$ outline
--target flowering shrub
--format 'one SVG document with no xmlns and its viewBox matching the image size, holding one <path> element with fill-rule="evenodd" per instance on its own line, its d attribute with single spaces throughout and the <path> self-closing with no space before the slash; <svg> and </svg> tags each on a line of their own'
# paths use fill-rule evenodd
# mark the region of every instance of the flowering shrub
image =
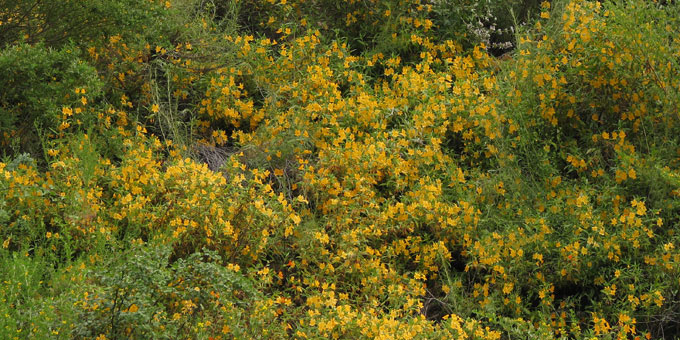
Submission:
<svg viewBox="0 0 680 340">
<path fill-rule="evenodd" d="M 573 1 L 544 2 L 536 20 L 519 31 L 517 47 L 509 58 L 495 59 L 486 46 L 436 36 L 443 4 L 418 1 L 258 1 L 229 3 L 177 0 L 129 7 L 169 21 L 161 27 L 141 17 L 137 28 L 150 27 L 143 36 L 118 31 L 59 51 L 23 42 L 7 47 L 0 56 L 8 60 L 28 51 L 54 62 L 54 69 L 71 77 L 61 79 L 26 58 L 18 64 L 27 85 L 0 103 L 13 119 L 2 120 L 4 157 L 0 165 L 0 333 L 3 338 L 35 338 L 344 339 L 659 338 L 677 336 L 679 261 L 677 225 L 680 189 L 676 114 L 680 84 L 678 72 L 677 6 L 638 1 L 624 3 Z M 25 116 L 38 128 L 17 144 Z M 462 26 L 456 37 L 472 33 Z"/>
<path fill-rule="evenodd" d="M 63 130 L 66 125 L 58 125 L 62 107 L 68 107 L 65 115 L 74 115 L 71 106 L 75 106 L 76 113 L 80 113 L 87 104 L 88 99 L 98 95 L 102 86 L 93 67 L 79 57 L 79 53 L 74 46 L 66 46 L 58 50 L 52 50 L 41 44 L 34 45 L 20 44 L 3 50 L 0 54 L 0 71 L 3 76 L 0 85 L 4 90 L 0 98 L 0 148 L 3 152 L 23 150 L 29 152 L 35 157 L 43 157 L 39 139 L 55 130 Z M 84 113 L 80 115 L 80 126 L 87 115 Z"/>
</svg>

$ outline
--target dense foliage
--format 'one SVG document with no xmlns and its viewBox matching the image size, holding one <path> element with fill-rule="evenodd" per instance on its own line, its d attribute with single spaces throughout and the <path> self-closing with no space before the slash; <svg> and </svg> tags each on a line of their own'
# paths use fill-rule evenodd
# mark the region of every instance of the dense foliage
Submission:
<svg viewBox="0 0 680 340">
<path fill-rule="evenodd" d="M 680 119 L 680 7 L 673 2 L 556 0 L 552 2 L 472 0 L 254 0 L 250 1 L 0 0 L 0 339 L 82 339 L 670 339 L 680 337 Z"/>
</svg>

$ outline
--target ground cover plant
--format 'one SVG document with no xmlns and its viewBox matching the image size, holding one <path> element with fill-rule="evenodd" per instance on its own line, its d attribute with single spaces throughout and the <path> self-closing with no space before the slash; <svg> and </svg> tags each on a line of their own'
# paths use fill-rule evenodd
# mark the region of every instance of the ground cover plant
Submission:
<svg viewBox="0 0 680 340">
<path fill-rule="evenodd" d="M 370 1 L 282 0 L 222 1 L 198 0 L 0 1 L 0 339 L 674 339 L 680 337 L 680 119 L 680 8 L 675 2 L 558 0 L 540 3 L 531 1 L 405 0 Z"/>
</svg>

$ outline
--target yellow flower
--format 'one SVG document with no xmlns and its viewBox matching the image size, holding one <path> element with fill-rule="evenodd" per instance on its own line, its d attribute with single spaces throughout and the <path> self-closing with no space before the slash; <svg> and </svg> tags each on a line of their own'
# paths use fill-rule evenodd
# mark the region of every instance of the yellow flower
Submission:
<svg viewBox="0 0 680 340">
<path fill-rule="evenodd" d="M 503 289 L 502 289 L 504 294 L 510 294 L 512 291 L 514 287 L 514 284 L 511 282 L 509 282 L 504 284 Z"/>
<path fill-rule="evenodd" d="M 63 107 L 62 110 L 63 115 L 66 117 L 68 117 L 72 115 L 73 114 L 73 110 L 69 107 Z"/>
</svg>

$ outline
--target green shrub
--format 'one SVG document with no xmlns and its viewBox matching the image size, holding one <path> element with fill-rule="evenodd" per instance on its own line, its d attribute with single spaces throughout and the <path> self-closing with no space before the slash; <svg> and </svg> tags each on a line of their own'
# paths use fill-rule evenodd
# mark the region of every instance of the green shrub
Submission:
<svg viewBox="0 0 680 340">
<path fill-rule="evenodd" d="M 26 248 L 19 251 L 9 251 L 3 247 L 0 250 L 0 316 L 0 337 L 4 339 L 23 339 L 30 338 L 53 339 L 70 339 L 70 330 L 76 315 L 72 311 L 72 295 L 77 287 L 78 281 L 73 276 L 77 271 L 72 268 L 63 268 L 55 269 L 54 259 L 48 254 L 43 254 L 41 249 Z"/>
<path fill-rule="evenodd" d="M 74 303 L 82 313 L 72 332 L 75 338 L 94 338 L 103 334 L 110 339 L 207 339 L 208 334 L 233 334 L 245 339 L 247 335 L 255 335 L 258 330 L 253 326 L 267 327 L 255 320 L 249 321 L 249 311 L 255 306 L 254 302 L 262 298 L 253 280 L 245 276 L 236 269 L 225 267 L 217 253 L 208 251 L 195 253 L 171 263 L 172 246 L 151 243 L 144 245 L 135 245 L 90 270 L 88 283 L 85 294 Z M 249 322 L 253 329 L 246 328 L 244 322 Z"/>
<path fill-rule="evenodd" d="M 256 36 L 262 35 L 272 39 L 285 39 L 303 34 L 307 31 L 319 31 L 326 37 L 340 41 L 346 41 L 355 55 L 380 53 L 387 55 L 398 54 L 410 60 L 409 55 L 417 56 L 410 39 L 413 34 L 419 35 L 432 29 L 432 24 L 427 15 L 433 5 L 423 3 L 419 0 L 395 1 L 356 1 L 352 0 L 332 1 L 326 0 L 304 1 L 297 0 L 276 2 L 259 0 L 241 3 L 239 13 L 239 23 L 243 30 Z"/>
<path fill-rule="evenodd" d="M 534 237 L 543 239 L 521 246 L 525 252 L 531 252 L 538 268 L 550 268 L 541 272 L 541 277 L 532 277 L 508 286 L 528 292 L 527 298 L 542 311 L 533 314 L 538 322 L 554 309 L 564 327 L 577 336 L 610 336 L 634 333 L 632 319 L 640 322 L 636 331 L 659 338 L 664 328 L 672 327 L 665 318 L 677 311 L 677 291 L 670 282 L 678 282 L 676 265 L 660 265 L 660 258 L 673 259 L 671 240 L 676 238 L 675 233 L 664 229 L 667 223 L 677 224 L 678 184 L 676 175 L 679 127 L 676 115 L 680 94 L 677 57 L 680 47 L 677 37 L 678 7 L 643 1 L 612 2 L 560 1 L 543 4 L 539 21 L 520 36 L 515 58 L 503 64 L 499 84 L 500 109 L 513 124 L 506 126 L 506 138 L 501 139 L 499 149 L 516 156 L 515 162 L 501 171 L 528 179 L 517 189 L 527 201 L 514 204 L 516 211 L 529 211 L 523 217 L 524 223 L 536 225 Z M 485 259 L 485 251 L 479 251 L 479 262 Z"/>
<path fill-rule="evenodd" d="M 128 36 L 144 35 L 151 26 L 162 24 L 158 19 L 169 2 L 155 1 L 120 0 L 106 1 L 80 0 L 27 0 L 23 1 L 5 0 L 0 0 L 0 47 L 17 44 L 22 42 L 30 44 L 41 42 L 48 46 L 57 47 L 72 41 L 84 45 L 112 35 L 121 34 Z"/>
<path fill-rule="evenodd" d="M 42 44 L 31 45 L 20 44 L 0 51 L 0 88 L 4 89 L 0 95 L 0 148 L 4 154 L 27 152 L 36 158 L 42 159 L 44 155 L 41 144 L 47 137 L 67 127 L 60 125 L 64 116 L 72 116 L 74 111 L 82 111 L 86 115 L 88 102 L 97 96 L 102 86 L 95 69 L 80 58 L 78 50 L 71 44 L 58 49 L 49 48 Z M 91 120 L 80 114 L 81 125 Z M 73 125 L 79 125 L 74 120 Z"/>
<path fill-rule="evenodd" d="M 508 111 L 520 115 L 514 118 L 522 124 L 522 131 L 535 136 L 520 136 L 517 144 L 533 143 L 536 138 L 550 140 L 560 152 L 564 162 L 568 162 L 566 153 L 575 152 L 574 157 L 585 158 L 587 149 L 600 153 L 586 166 L 591 167 L 605 167 L 613 165 L 610 161 L 618 153 L 628 154 L 638 151 L 671 157 L 672 149 L 667 148 L 669 143 L 673 146 L 679 127 L 674 116 L 680 97 L 680 78 L 677 71 L 680 66 L 676 57 L 680 48 L 674 28 L 678 26 L 677 7 L 660 7 L 650 2 L 632 2 L 623 4 L 578 2 L 567 3 L 558 2 L 556 10 L 550 13 L 548 5 L 540 16 L 547 18 L 539 21 L 530 35 L 521 38 L 516 59 L 507 70 L 506 90 L 501 97 L 508 103 Z"/>
</svg>

